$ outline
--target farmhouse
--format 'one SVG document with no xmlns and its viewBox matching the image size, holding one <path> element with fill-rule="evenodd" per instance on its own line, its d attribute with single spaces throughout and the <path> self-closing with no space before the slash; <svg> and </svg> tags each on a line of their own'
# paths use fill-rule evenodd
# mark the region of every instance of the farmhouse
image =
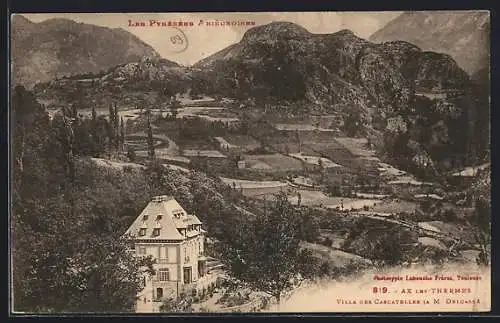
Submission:
<svg viewBox="0 0 500 323">
<path fill-rule="evenodd" d="M 194 295 L 215 284 L 218 274 L 216 270 L 212 271 L 209 264 L 213 263 L 213 259 L 205 256 L 204 248 L 205 232 L 200 221 L 195 215 L 189 214 L 183 209 L 175 199 L 167 196 L 156 196 L 149 203 L 132 224 L 124 235 L 131 243 L 131 251 L 138 257 L 152 256 L 155 261 L 154 267 L 155 274 L 144 277 L 144 288 L 139 294 L 136 312 L 154 312 L 158 310 L 164 298 L 175 298 L 182 294 Z"/>
</svg>

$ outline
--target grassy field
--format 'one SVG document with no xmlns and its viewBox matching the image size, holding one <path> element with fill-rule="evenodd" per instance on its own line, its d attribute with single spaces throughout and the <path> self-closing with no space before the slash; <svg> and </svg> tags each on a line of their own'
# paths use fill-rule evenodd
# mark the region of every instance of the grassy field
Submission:
<svg viewBox="0 0 500 323">
<path fill-rule="evenodd" d="M 225 136 L 224 135 L 224 139 L 230 143 L 232 145 L 243 150 L 244 151 L 249 151 L 257 148 L 260 147 L 260 143 L 256 140 L 250 136 L 246 135 L 229 134 Z"/>
<path fill-rule="evenodd" d="M 155 149 L 155 155 L 159 160 L 177 162 L 188 164 L 190 163 L 190 159 L 186 158 L 187 157 L 177 156 L 171 155 L 169 150 L 167 149 Z M 136 155 L 140 157 L 148 157 L 148 151 L 136 151 Z"/>
<path fill-rule="evenodd" d="M 412 213 L 416 211 L 418 207 L 418 204 L 414 202 L 399 200 L 393 200 L 389 201 L 384 201 L 370 209 L 371 211 L 383 213 L 400 213 L 404 212 L 408 213 Z"/>
<path fill-rule="evenodd" d="M 454 236 L 458 238 L 461 238 L 468 241 L 474 241 L 474 234 L 471 230 L 464 227 L 460 225 L 453 223 L 446 222 L 440 221 L 431 221 L 427 222 L 422 222 L 437 229 L 442 233 Z"/>
<path fill-rule="evenodd" d="M 300 192 L 301 202 L 303 205 L 312 206 L 316 206 L 333 209 L 342 209 L 342 205 L 344 210 L 357 210 L 362 209 L 366 206 L 371 207 L 383 202 L 379 199 L 356 198 L 338 197 L 330 197 L 326 195 L 320 191 L 306 190 L 302 190 L 294 190 L 289 193 L 289 201 L 295 204 L 298 202 L 298 195 Z"/>
<path fill-rule="evenodd" d="M 183 156 L 191 157 L 195 157 L 199 156 L 201 157 L 220 158 L 226 158 L 228 157 L 216 150 L 196 150 L 184 149 L 182 153 L 183 153 Z"/>
<path fill-rule="evenodd" d="M 230 178 L 220 177 L 223 183 L 232 187 L 237 190 L 241 190 L 243 195 L 255 197 L 260 198 L 264 198 L 265 195 L 272 199 L 272 195 L 282 191 L 287 191 L 289 187 L 286 182 L 274 181 L 261 181 L 243 180 Z"/>
<path fill-rule="evenodd" d="M 318 131 L 332 133 L 337 133 L 337 131 L 333 129 L 329 129 L 316 126 L 311 124 L 305 123 L 279 123 L 274 125 L 277 130 L 284 131 Z"/>
<path fill-rule="evenodd" d="M 326 158 L 322 157 L 307 155 L 300 153 L 292 153 L 294 154 L 290 154 L 290 156 L 295 158 L 308 164 L 313 165 L 319 166 L 321 162 L 321 164 L 324 168 L 328 168 L 341 167 L 341 166 L 337 164 Z"/>
<path fill-rule="evenodd" d="M 283 153 L 296 153 L 300 152 L 306 155 L 328 158 L 328 159 L 337 164 L 348 167 L 357 167 L 362 164 L 349 150 L 335 140 L 335 134 L 330 132 L 308 131 L 302 131 L 298 132 L 290 131 L 278 131 L 271 137 L 265 138 L 265 142 L 273 147 Z"/>
<path fill-rule="evenodd" d="M 295 190 L 289 194 L 289 201 L 294 204 L 297 204 L 298 200 L 298 195 L 300 192 L 301 199 L 301 203 L 304 205 L 319 205 L 321 202 L 329 199 L 329 197 L 324 194 L 324 193 L 320 191 L 305 190 L 297 189 L 299 190 Z"/>
<path fill-rule="evenodd" d="M 355 156 L 364 157 L 371 157 L 375 156 L 375 151 L 368 148 L 367 146 L 368 142 L 367 138 L 360 138 L 340 137 L 336 137 L 335 139 Z"/>
<path fill-rule="evenodd" d="M 269 166 L 271 168 L 263 167 L 263 169 L 269 169 L 281 171 L 300 170 L 302 169 L 302 163 L 298 160 L 291 157 L 280 154 L 251 155 L 246 154 L 248 155 L 244 155 L 244 159 L 248 162 L 251 168 L 252 163 L 260 163 Z"/>
<path fill-rule="evenodd" d="M 333 198 L 329 198 L 323 205 L 328 208 L 338 208 L 342 209 L 342 205 L 344 210 L 357 210 L 362 209 L 365 207 L 372 207 L 382 202 L 381 200 L 375 199 L 368 199 L 346 198 L 335 197 Z"/>
<path fill-rule="evenodd" d="M 359 264 L 367 265 L 371 264 L 371 261 L 367 259 L 357 255 L 339 250 L 333 249 L 333 248 L 317 244 L 306 242 L 301 242 L 300 244 L 301 248 L 308 249 L 312 251 L 314 256 L 316 256 L 321 259 L 328 262 L 335 267 L 342 267 L 348 264 L 356 263 Z"/>
</svg>

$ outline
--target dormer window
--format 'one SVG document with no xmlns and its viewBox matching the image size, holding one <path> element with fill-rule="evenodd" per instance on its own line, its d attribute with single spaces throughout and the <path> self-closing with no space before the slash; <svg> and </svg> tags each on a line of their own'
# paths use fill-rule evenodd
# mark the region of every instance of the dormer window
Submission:
<svg viewBox="0 0 500 323">
<path fill-rule="evenodd" d="M 162 215 L 157 215 L 157 216 L 156 220 L 159 221 L 162 219 Z"/>
<path fill-rule="evenodd" d="M 139 236 L 145 236 L 146 234 L 146 228 L 140 228 L 139 232 Z"/>
<path fill-rule="evenodd" d="M 147 221 L 148 219 L 148 215 L 144 215 L 143 217 L 143 221 Z"/>
<path fill-rule="evenodd" d="M 153 229 L 153 236 L 159 236 L 160 234 L 160 228 L 157 228 Z"/>
</svg>

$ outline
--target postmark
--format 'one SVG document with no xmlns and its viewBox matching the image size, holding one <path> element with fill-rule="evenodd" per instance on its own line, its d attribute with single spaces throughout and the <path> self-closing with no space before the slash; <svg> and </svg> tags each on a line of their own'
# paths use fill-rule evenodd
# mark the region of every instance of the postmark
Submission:
<svg viewBox="0 0 500 323">
<path fill-rule="evenodd" d="M 171 27 L 166 29 L 165 30 L 165 40 L 168 45 L 167 48 L 170 53 L 181 53 L 187 50 L 189 45 L 189 42 L 187 37 L 183 30 L 177 27 Z"/>
</svg>

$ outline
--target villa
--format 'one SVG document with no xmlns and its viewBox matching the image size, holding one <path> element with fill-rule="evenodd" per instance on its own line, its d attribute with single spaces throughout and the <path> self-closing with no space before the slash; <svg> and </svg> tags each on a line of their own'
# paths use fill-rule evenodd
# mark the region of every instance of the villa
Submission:
<svg viewBox="0 0 500 323">
<path fill-rule="evenodd" d="M 155 261 L 154 267 L 155 275 L 144 277 L 144 288 L 139 294 L 136 310 L 138 312 L 157 312 L 164 298 L 176 298 L 182 295 L 196 295 L 215 285 L 219 272 L 220 264 L 214 259 L 206 256 L 204 248 L 206 231 L 202 229 L 202 223 L 195 215 L 189 214 L 183 209 L 175 199 L 167 196 L 156 196 L 148 204 L 128 229 L 124 235 L 131 243 L 131 251 L 138 257 L 152 256 Z"/>
</svg>

